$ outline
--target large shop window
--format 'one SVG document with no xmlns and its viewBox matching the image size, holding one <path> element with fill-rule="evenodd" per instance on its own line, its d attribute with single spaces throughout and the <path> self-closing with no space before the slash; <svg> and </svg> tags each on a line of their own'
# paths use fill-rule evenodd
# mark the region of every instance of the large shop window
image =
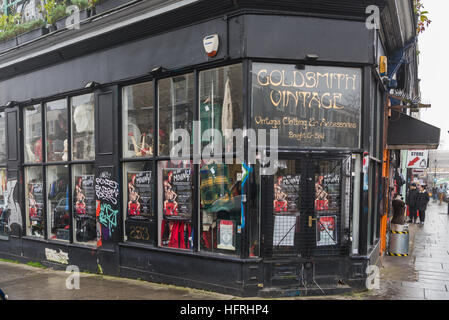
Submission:
<svg viewBox="0 0 449 320">
<path fill-rule="evenodd" d="M 42 126 L 42 122 L 41 105 L 39 104 L 37 105 L 29 106 L 24 108 L 23 114 L 24 128 L 24 137 L 25 149 L 24 151 L 25 163 L 40 163 L 43 161 L 43 157 Z"/>
<path fill-rule="evenodd" d="M 220 143 L 224 152 L 231 152 L 235 150 L 236 144 L 239 141 L 233 142 L 232 130 L 237 129 L 243 129 L 242 89 L 242 65 L 238 64 L 230 66 L 213 69 L 201 72 L 199 76 L 200 90 L 200 104 L 201 138 L 202 146 L 215 143 Z M 214 138 L 223 138 L 218 141 Z M 214 152 L 220 152 L 221 150 L 214 150 Z"/>
<path fill-rule="evenodd" d="M 94 121 L 94 94 L 87 94 L 81 96 L 73 97 L 71 100 L 72 124 L 72 160 L 93 160 L 95 156 Z"/>
<path fill-rule="evenodd" d="M 42 167 L 26 167 L 25 172 L 26 212 L 26 235 L 33 236 L 44 238 L 45 236 L 44 197 Z"/>
<path fill-rule="evenodd" d="M 95 246 L 96 242 L 96 224 L 94 177 L 95 172 L 93 162 L 95 158 L 94 94 L 89 94 L 43 103 L 45 113 L 42 114 L 41 105 L 36 105 L 25 107 L 23 113 L 24 117 L 25 191 L 27 231 L 27 235 L 55 240 L 70 241 Z M 41 124 L 43 119 L 45 124 L 45 131 Z M 76 165 L 69 162 L 76 161 Z M 33 163 L 41 163 L 39 166 Z"/>
<path fill-rule="evenodd" d="M 193 179 L 194 173 L 192 161 L 188 160 L 174 163 L 170 161 L 162 161 L 158 163 L 158 189 L 159 235 L 159 246 L 188 250 L 194 246 L 194 231 L 196 228 L 192 225 L 193 203 Z"/>
<path fill-rule="evenodd" d="M 55 239 L 69 241 L 70 211 L 69 195 L 70 191 L 69 186 L 69 167 L 64 165 L 62 166 L 49 166 L 46 168 L 47 200 L 47 206 L 48 238 L 53 240 Z"/>
<path fill-rule="evenodd" d="M 45 114 L 46 122 L 46 157 L 47 162 L 57 162 L 68 161 L 68 135 L 67 102 L 66 98 L 61 100 L 53 101 L 46 104 L 46 110 Z"/>
<path fill-rule="evenodd" d="M 238 228 L 241 224 L 242 196 L 241 190 L 242 180 L 242 164 L 231 164 L 217 163 L 213 160 L 204 160 L 200 169 L 200 198 L 201 220 L 201 250 L 230 254 L 239 255 L 241 242 Z"/>
<path fill-rule="evenodd" d="M 122 125 L 123 127 L 123 158 L 146 157 L 153 156 L 155 132 L 154 131 L 154 86 L 152 81 L 140 84 L 124 87 L 122 91 L 123 119 Z"/>
<path fill-rule="evenodd" d="M 361 118 L 361 94 L 362 74 L 360 69 L 324 66 L 305 66 L 281 64 L 253 63 L 252 68 L 252 122 L 254 129 L 266 129 L 268 142 L 270 129 L 278 130 L 279 148 L 326 148 L 330 149 L 341 148 L 355 149 L 360 146 Z"/>
<path fill-rule="evenodd" d="M 158 83 L 159 109 L 159 155 L 169 156 L 173 147 L 177 142 L 170 141 L 170 136 L 177 129 L 181 129 L 186 130 L 188 134 L 192 137 L 194 102 L 194 93 L 195 85 L 193 73 L 167 79 L 160 80 Z M 180 136 L 178 141 L 181 141 Z"/>
</svg>

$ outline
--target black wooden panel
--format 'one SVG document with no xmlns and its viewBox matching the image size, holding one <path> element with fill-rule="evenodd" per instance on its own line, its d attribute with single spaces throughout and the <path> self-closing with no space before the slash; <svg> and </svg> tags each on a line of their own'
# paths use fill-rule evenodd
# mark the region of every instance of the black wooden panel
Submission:
<svg viewBox="0 0 449 320">
<path fill-rule="evenodd" d="M 101 155 L 114 154 L 114 140 L 113 128 L 112 124 L 114 123 L 113 96 L 112 92 L 106 92 L 98 95 L 98 130 L 97 134 L 98 152 Z"/>
<path fill-rule="evenodd" d="M 7 112 L 7 156 L 9 161 L 14 161 L 18 160 L 18 146 L 17 123 L 17 111 L 15 110 L 13 111 Z"/>
</svg>

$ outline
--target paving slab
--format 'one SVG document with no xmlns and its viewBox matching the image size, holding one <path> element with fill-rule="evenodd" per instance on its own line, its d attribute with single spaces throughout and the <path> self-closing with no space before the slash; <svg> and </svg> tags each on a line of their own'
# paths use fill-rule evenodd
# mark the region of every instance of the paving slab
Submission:
<svg viewBox="0 0 449 320">
<path fill-rule="evenodd" d="M 429 300 L 449 300 L 449 292 L 443 292 L 429 289 L 425 289 L 425 298 Z"/>
<path fill-rule="evenodd" d="M 433 290 L 447 292 L 447 289 L 445 284 L 443 283 L 432 283 L 412 282 L 405 282 L 405 281 L 400 284 L 403 286 L 403 287 L 423 289 L 431 289 Z"/>
</svg>

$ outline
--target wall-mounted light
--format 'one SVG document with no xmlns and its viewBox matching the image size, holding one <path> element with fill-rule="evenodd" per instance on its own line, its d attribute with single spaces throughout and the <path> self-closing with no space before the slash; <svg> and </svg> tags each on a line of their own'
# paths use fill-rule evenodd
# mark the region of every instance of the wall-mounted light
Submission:
<svg viewBox="0 0 449 320">
<path fill-rule="evenodd" d="M 12 107 L 16 104 L 18 103 L 15 101 L 8 101 L 5 106 L 8 108 Z"/>
<path fill-rule="evenodd" d="M 317 54 L 313 54 L 309 53 L 311 54 L 306 54 L 306 60 L 311 61 L 315 61 L 319 59 L 319 56 Z"/>
<path fill-rule="evenodd" d="M 96 87 L 100 86 L 100 84 L 94 81 L 92 81 L 88 82 L 85 86 L 85 88 L 92 89 Z"/>
<path fill-rule="evenodd" d="M 295 68 L 298 70 L 305 70 L 306 68 L 307 67 L 303 64 L 299 64 L 295 65 Z"/>
<path fill-rule="evenodd" d="M 167 69 L 161 66 L 155 68 L 150 71 L 150 74 L 154 76 L 159 75 L 169 70 L 167 70 Z"/>
</svg>

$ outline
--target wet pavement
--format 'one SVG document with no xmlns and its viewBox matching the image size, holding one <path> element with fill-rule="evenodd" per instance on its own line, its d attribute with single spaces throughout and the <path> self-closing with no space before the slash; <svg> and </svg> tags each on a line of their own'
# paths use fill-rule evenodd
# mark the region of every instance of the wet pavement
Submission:
<svg viewBox="0 0 449 320">
<path fill-rule="evenodd" d="M 410 251 L 408 257 L 385 256 L 382 263 L 380 285 L 380 289 L 369 292 L 364 298 L 369 299 L 400 300 L 449 300 L 449 219 L 447 203 L 439 205 L 431 200 L 429 204 L 424 225 L 410 224 Z"/>
<path fill-rule="evenodd" d="M 305 297 L 292 297 L 284 300 L 306 300 L 310 299 L 323 300 L 449 300 L 449 216 L 447 212 L 447 204 L 440 205 L 430 202 L 424 226 L 410 224 L 410 253 L 408 257 L 383 256 L 380 272 L 380 288 L 376 290 L 337 296 Z M 67 290 L 66 281 L 69 275 L 62 271 L 0 261 L 0 286 L 8 295 L 11 300 L 239 300 L 239 297 L 192 289 L 128 279 L 101 275 L 84 273 L 80 273 L 80 288 L 76 290 Z"/>
</svg>

